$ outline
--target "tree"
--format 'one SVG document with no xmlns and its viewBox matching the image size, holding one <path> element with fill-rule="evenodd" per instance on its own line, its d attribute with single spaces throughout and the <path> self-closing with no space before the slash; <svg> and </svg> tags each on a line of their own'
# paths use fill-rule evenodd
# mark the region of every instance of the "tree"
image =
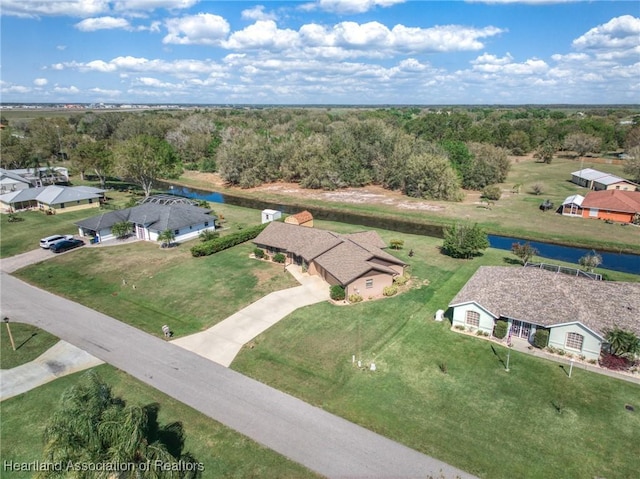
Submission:
<svg viewBox="0 0 640 479">
<path fill-rule="evenodd" d="M 589 253 L 588 253 L 579 259 L 579 264 L 588 271 L 593 272 L 602 262 L 602 256 L 598 254 L 593 250 Z"/>
<path fill-rule="evenodd" d="M 484 250 L 489 247 L 489 243 L 487 235 L 478 225 L 460 224 L 456 224 L 444 228 L 444 236 L 443 249 L 446 254 L 455 258 L 471 258 L 478 255 Z"/>
<path fill-rule="evenodd" d="M 398 250 L 402 248 L 404 244 L 404 240 L 398 239 L 391 239 L 390 241 L 390 245 L 392 249 L 394 249 Z"/>
<path fill-rule="evenodd" d="M 81 177 L 84 181 L 85 172 L 90 169 L 94 171 L 100 182 L 101 187 L 105 188 L 106 179 L 113 169 L 113 155 L 105 140 L 95 141 L 89 139 L 77 145 L 75 149 L 71 152 L 71 159 L 73 164 L 80 171 Z"/>
<path fill-rule="evenodd" d="M 630 156 L 624 162 L 623 170 L 625 174 L 629 175 L 633 182 L 640 183 L 640 146 L 636 146 L 631 148 L 626 152 Z"/>
<path fill-rule="evenodd" d="M 623 330 L 617 327 L 610 330 L 606 331 L 605 338 L 609 345 L 611 353 L 620 357 L 631 357 L 640 352 L 640 339 L 632 332 Z"/>
<path fill-rule="evenodd" d="M 407 160 L 403 191 L 408 196 L 420 198 L 426 198 L 438 200 L 459 201 L 462 199 L 458 177 L 446 156 L 435 153 L 428 153 L 412 154 Z"/>
<path fill-rule="evenodd" d="M 556 152 L 556 147 L 552 142 L 546 141 L 539 147 L 534 155 L 534 157 L 544 163 L 549 164 L 552 162 L 553 157 Z"/>
<path fill-rule="evenodd" d="M 129 236 L 133 231 L 133 224 L 127 221 L 123 221 L 114 224 L 111 228 L 111 231 L 117 239 L 123 239 Z"/>
<path fill-rule="evenodd" d="M 172 147 L 164 140 L 145 135 L 141 135 L 117 144 L 114 152 L 115 164 L 115 173 L 141 186 L 147 198 L 149 196 L 155 181 L 159 178 L 176 178 L 181 174 L 182 168 Z"/>
<path fill-rule="evenodd" d="M 469 149 L 473 156 L 470 168 L 466 172 L 463 178 L 463 187 L 473 189 L 481 189 L 488 185 L 504 182 L 510 168 L 510 162 L 507 155 L 506 150 L 486 144 L 474 143 L 469 145 Z"/>
<path fill-rule="evenodd" d="M 174 242 L 176 237 L 174 231 L 170 229 L 167 229 L 158 234 L 158 236 L 157 240 L 162 242 L 161 247 L 169 247 Z"/>
<path fill-rule="evenodd" d="M 512 244 L 512 253 L 522 260 L 523 264 L 525 264 L 534 256 L 538 254 L 538 250 L 534 247 L 528 242 L 526 242 L 523 244 L 517 242 Z"/>
<path fill-rule="evenodd" d="M 182 424 L 177 422 L 163 426 L 158 423 L 158 405 L 137 406 L 127 405 L 125 401 L 112 395 L 111 389 L 93 370 L 82 376 L 76 384 L 64 391 L 58 407 L 53 413 L 45 427 L 43 460 L 49 463 L 73 464 L 108 463 L 121 465 L 130 464 L 130 468 L 115 474 L 110 471 L 89 471 L 45 470 L 38 473 L 38 478 L 71 477 L 85 478 L 102 477 L 116 477 L 120 479 L 136 478 L 188 478 L 197 477 L 199 465 L 190 454 L 183 452 L 185 438 Z M 162 468 L 151 467 L 145 470 L 148 461 L 160 461 L 166 465 Z M 179 467 L 187 464 L 191 467 Z"/>
<path fill-rule="evenodd" d="M 564 141 L 563 145 L 565 149 L 575 151 L 579 158 L 582 159 L 586 153 L 593 152 L 598 152 L 602 141 L 598 138 L 584 133 L 574 133 L 567 136 Z"/>
</svg>

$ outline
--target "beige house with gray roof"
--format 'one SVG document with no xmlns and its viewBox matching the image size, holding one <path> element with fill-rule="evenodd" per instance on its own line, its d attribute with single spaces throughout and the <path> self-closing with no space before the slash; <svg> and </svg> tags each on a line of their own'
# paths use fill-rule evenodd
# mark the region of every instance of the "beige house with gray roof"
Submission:
<svg viewBox="0 0 640 479">
<path fill-rule="evenodd" d="M 508 320 L 509 334 L 512 339 L 521 339 L 531 342 L 537 329 L 549 329 L 549 346 L 589 359 L 598 360 L 607 330 L 618 328 L 632 332 L 640 336 L 640 283 L 599 281 L 531 268 L 481 266 L 449 304 L 453 311 L 453 326 L 459 325 L 471 330 L 480 330 L 492 335 L 495 322 L 500 319 Z"/>
<path fill-rule="evenodd" d="M 366 299 L 382 296 L 384 288 L 393 284 L 393 278 L 404 273 L 405 263 L 382 249 L 387 246 L 375 231 L 367 231 L 350 234 L 339 234 L 328 231 L 279 222 L 271 222 L 253 241 L 257 246 L 265 250 L 269 254 L 282 253 L 287 255 L 287 263 L 299 264 L 311 274 L 320 276 L 330 285 L 339 285 L 345 288 L 346 298 L 355 293 Z"/>
</svg>

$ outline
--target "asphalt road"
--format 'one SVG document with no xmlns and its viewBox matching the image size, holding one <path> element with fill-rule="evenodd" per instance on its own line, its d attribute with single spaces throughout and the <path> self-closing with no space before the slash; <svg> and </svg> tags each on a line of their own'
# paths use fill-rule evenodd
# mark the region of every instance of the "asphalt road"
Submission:
<svg viewBox="0 0 640 479">
<path fill-rule="evenodd" d="M 267 447 L 325 476 L 332 478 L 453 478 L 468 478 L 473 476 L 381 436 L 177 346 L 138 330 L 114 319 L 78 304 L 31 286 L 3 272 L 0 276 L 1 297 L 0 306 L 2 317 L 35 325 L 84 350 L 89 353 Z"/>
</svg>

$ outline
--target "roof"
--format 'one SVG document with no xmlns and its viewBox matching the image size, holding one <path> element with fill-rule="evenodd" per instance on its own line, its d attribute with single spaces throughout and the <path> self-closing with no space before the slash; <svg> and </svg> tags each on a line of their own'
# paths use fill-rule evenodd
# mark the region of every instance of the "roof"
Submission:
<svg viewBox="0 0 640 479">
<path fill-rule="evenodd" d="M 186 204 L 176 204 L 166 205 L 154 203 L 145 203 L 134 207 L 113 211 L 92 217 L 75 223 L 78 226 L 93 231 L 98 231 L 110 228 L 115 224 L 124 221 L 142 225 L 153 231 L 174 230 L 214 220 L 215 216 L 210 216 L 210 210 Z"/>
<path fill-rule="evenodd" d="M 600 191 L 592 191 L 587 194 L 582 204 L 583 208 L 594 208 L 611 211 L 630 213 L 640 213 L 640 192 L 636 191 L 616 190 L 602 190 Z"/>
<path fill-rule="evenodd" d="M 15 181 L 15 182 L 19 182 L 29 184 L 31 183 L 26 179 L 13 171 L 8 170 L 1 168 L 0 169 L 0 177 L 4 178 L 8 178 Z"/>
<path fill-rule="evenodd" d="M 388 263 L 400 265 L 406 264 L 380 248 L 387 246 L 375 231 L 367 231 L 342 235 L 330 231 L 313 228 L 308 228 L 293 224 L 277 222 L 272 222 L 252 241 L 256 244 L 280 249 L 301 257 L 308 262 L 314 261 L 344 285 L 347 284 L 371 270 L 379 271 L 395 275 L 395 271 L 381 263 Z"/>
<path fill-rule="evenodd" d="M 292 218 L 296 219 L 299 224 L 305 223 L 309 221 L 313 220 L 313 216 L 309 211 L 305 210 L 303 211 L 298 213 L 290 216 L 287 218 Z"/>
<path fill-rule="evenodd" d="M 616 183 L 623 182 L 633 184 L 633 183 L 627 180 L 617 176 L 608 174 L 607 175 L 600 177 L 595 180 L 598 183 L 605 185 L 611 185 Z"/>
<path fill-rule="evenodd" d="M 100 198 L 104 194 L 105 190 L 87 186 L 79 186 L 71 187 L 54 185 L 50 185 L 45 187 L 39 187 L 20 190 L 5 194 L 0 196 L 0 201 L 8 204 L 33 200 L 49 205 L 55 205 L 75 201 Z"/>
<path fill-rule="evenodd" d="M 572 176 L 576 176 L 588 180 L 595 180 L 602 177 L 610 175 L 609 174 L 596 170 L 590 168 L 587 168 L 577 171 L 571 173 Z"/>
<path fill-rule="evenodd" d="M 450 307 L 471 302 L 477 303 L 497 317 L 501 316 L 524 321 L 548 327 L 578 321 L 601 336 L 605 336 L 605 331 L 617 327 L 640 334 L 640 283 L 600 281 L 576 277 L 534 268 L 481 266 L 451 302 Z"/>
<path fill-rule="evenodd" d="M 581 206 L 584 200 L 584 197 L 580 195 L 576 194 L 577 195 L 572 195 L 568 197 L 564 200 L 562 204 L 563 206 L 565 205 L 574 204 L 578 206 Z"/>
</svg>

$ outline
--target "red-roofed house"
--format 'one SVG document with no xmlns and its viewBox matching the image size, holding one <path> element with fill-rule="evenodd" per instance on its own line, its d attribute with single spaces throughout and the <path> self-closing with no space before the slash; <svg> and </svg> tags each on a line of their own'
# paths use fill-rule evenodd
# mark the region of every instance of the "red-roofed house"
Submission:
<svg viewBox="0 0 640 479">
<path fill-rule="evenodd" d="M 285 223 L 309 227 L 313 227 L 313 216 L 309 211 L 305 210 L 301 212 L 290 216 L 285 219 Z"/>
<path fill-rule="evenodd" d="M 640 220 L 640 192 L 634 191 L 614 190 L 590 191 L 585 197 L 582 203 L 582 216 L 586 218 L 590 218 L 607 220 L 626 223 L 630 223 Z"/>
</svg>

